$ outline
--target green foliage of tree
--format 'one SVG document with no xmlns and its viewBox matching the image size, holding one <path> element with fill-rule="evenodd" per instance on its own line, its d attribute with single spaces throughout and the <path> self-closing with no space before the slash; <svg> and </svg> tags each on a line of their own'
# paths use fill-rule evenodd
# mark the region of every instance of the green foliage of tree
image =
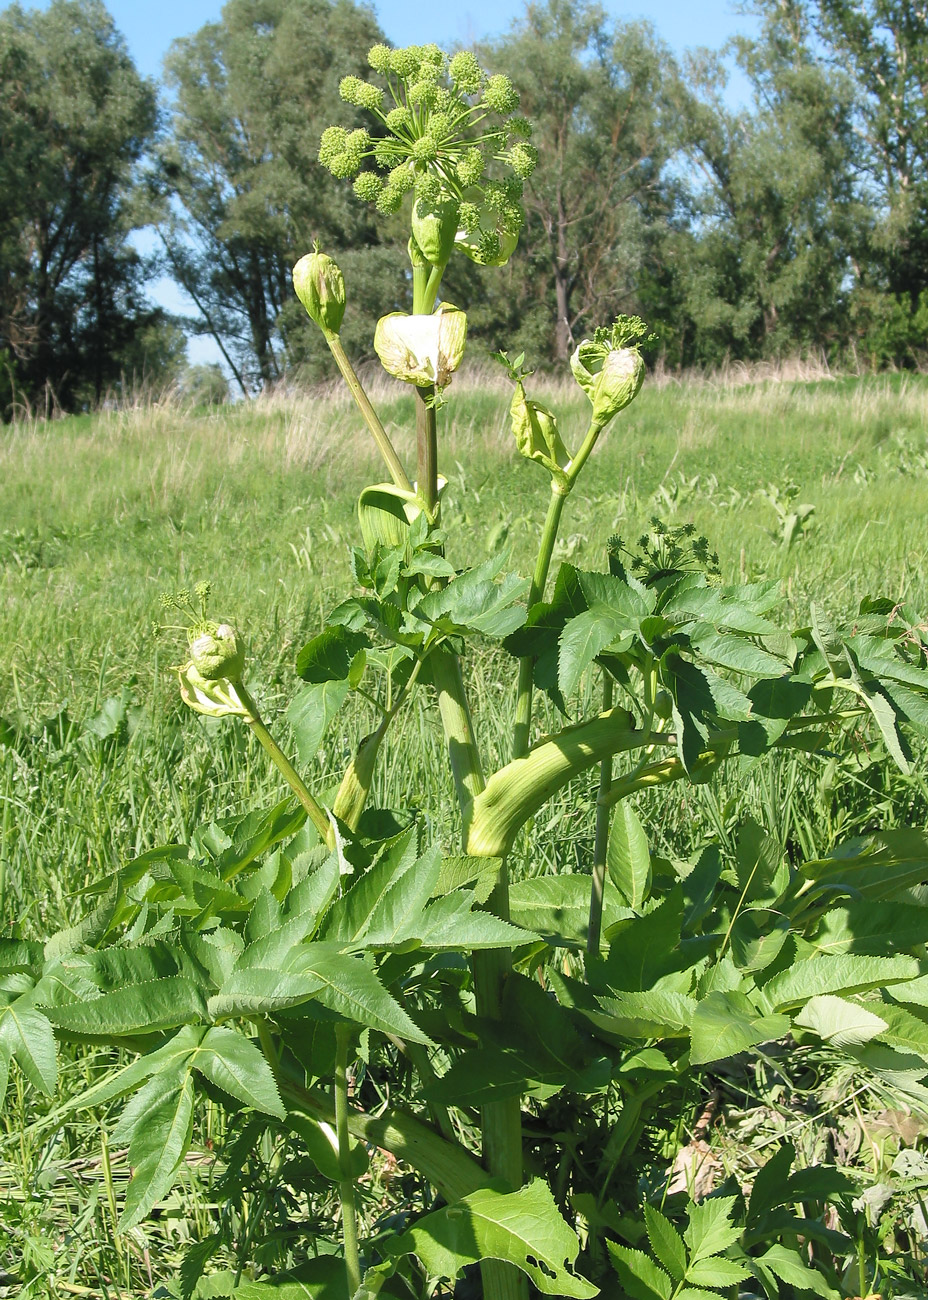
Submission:
<svg viewBox="0 0 928 1300">
<path fill-rule="evenodd" d="M 841 345 L 847 330 L 847 289 L 852 270 L 852 254 L 866 220 L 854 184 L 858 147 L 851 120 L 853 88 L 848 78 L 822 66 L 809 52 L 813 34 L 801 10 L 790 4 L 769 9 L 760 37 L 736 41 L 737 62 L 752 84 L 752 108 L 733 112 L 724 102 L 725 72 L 718 58 L 704 54 L 691 59 L 688 155 L 697 169 L 689 193 L 689 222 L 672 240 L 675 289 L 686 324 L 677 331 L 677 360 L 717 363 L 726 357 L 749 358 Z"/>
<path fill-rule="evenodd" d="M 597 321 L 637 304 L 642 268 L 654 258 L 656 237 L 667 217 L 672 198 L 665 169 L 679 138 L 677 111 L 680 101 L 678 73 L 668 52 L 647 23 L 609 21 L 598 6 L 566 0 L 531 3 L 506 36 L 485 48 L 486 63 L 510 75 L 520 94 L 522 110 L 532 121 L 539 162 L 523 194 L 527 219 L 518 250 L 504 274 L 492 277 L 463 268 L 489 298 L 483 313 L 471 312 L 472 334 L 489 327 L 548 359 L 566 359 L 575 341 Z M 455 283 L 463 269 L 454 266 L 448 281 Z"/>
<path fill-rule="evenodd" d="M 121 382 L 156 377 L 175 366 L 182 342 L 166 313 L 151 308 L 144 298 L 145 262 L 127 241 L 131 231 L 146 222 L 136 183 L 136 168 L 157 127 L 155 86 L 137 73 L 122 38 L 100 0 L 54 0 L 46 11 L 25 11 L 15 4 L 0 14 L 0 336 L 5 377 L 0 395 L 5 413 L 16 403 L 55 402 L 67 408 L 100 400 L 106 391 Z"/>
<path fill-rule="evenodd" d="M 290 267 L 318 239 L 338 255 L 353 286 L 343 335 L 349 348 L 371 354 L 372 328 L 383 299 L 376 298 L 378 284 L 402 278 L 398 272 L 401 249 L 385 241 L 384 225 L 317 162 L 320 134 L 329 121 L 361 115 L 340 101 L 337 87 L 344 73 L 365 73 L 365 52 L 383 37 L 370 11 L 344 0 L 229 0 L 220 20 L 175 43 L 167 61 L 167 80 L 175 96 L 171 138 L 161 152 L 161 185 L 175 199 L 173 220 L 164 234 L 168 267 L 193 298 L 201 317 L 200 330 L 219 339 L 241 388 L 272 382 L 294 365 L 318 374 L 325 351 L 291 292 Z"/>
</svg>

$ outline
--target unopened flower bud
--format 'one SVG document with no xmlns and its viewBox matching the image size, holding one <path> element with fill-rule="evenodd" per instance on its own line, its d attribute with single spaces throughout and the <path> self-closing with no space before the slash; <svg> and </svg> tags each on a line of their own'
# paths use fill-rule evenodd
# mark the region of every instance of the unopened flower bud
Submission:
<svg viewBox="0 0 928 1300">
<path fill-rule="evenodd" d="M 293 269 L 293 284 L 298 297 L 309 315 L 329 339 L 337 336 L 344 316 L 346 297 L 343 275 L 336 263 L 325 254 L 315 251 L 301 258 Z"/>
<path fill-rule="evenodd" d="M 434 267 L 445 267 L 454 249 L 459 219 L 459 205 L 456 200 L 447 198 L 431 203 L 418 197 L 413 206 L 412 213 L 412 233 L 419 250 Z"/>
<path fill-rule="evenodd" d="M 593 406 L 592 423 L 601 429 L 638 394 L 646 368 L 636 346 L 613 348 L 606 342 L 582 340 L 569 361 L 574 377 L 587 394 Z"/>
<path fill-rule="evenodd" d="M 410 315 L 398 312 L 391 313 L 378 320 L 373 344 L 385 369 L 399 379 L 422 386 L 434 385 L 439 388 L 445 387 L 462 360 L 466 336 L 466 314 L 449 303 L 442 303 L 434 313 Z"/>
<path fill-rule="evenodd" d="M 566 471 L 572 459 L 560 436 L 555 415 L 544 407 L 526 397 L 523 384 L 518 382 L 510 407 L 511 428 L 521 455 L 542 464 L 557 481 L 566 483 Z"/>
<path fill-rule="evenodd" d="M 232 682 L 239 682 L 243 675 L 245 663 L 245 652 L 236 630 L 228 622 L 201 627 L 190 643 L 190 663 L 205 680 L 212 681 L 222 678 Z"/>
<path fill-rule="evenodd" d="M 237 688 L 240 684 L 224 678 L 212 680 L 203 676 L 191 662 L 178 669 L 181 695 L 185 703 L 195 711 L 205 715 L 214 717 L 237 716 L 248 720 L 253 717 L 252 709 L 242 699 Z"/>
</svg>

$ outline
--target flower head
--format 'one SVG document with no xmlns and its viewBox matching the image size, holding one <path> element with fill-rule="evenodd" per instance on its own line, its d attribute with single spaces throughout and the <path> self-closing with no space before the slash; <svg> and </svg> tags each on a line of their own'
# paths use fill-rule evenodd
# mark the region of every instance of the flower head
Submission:
<svg viewBox="0 0 928 1300">
<path fill-rule="evenodd" d="M 411 315 L 399 312 L 390 313 L 378 320 L 373 344 L 385 369 L 397 378 L 421 386 L 435 385 L 439 390 L 450 383 L 452 373 L 458 368 L 462 359 L 466 337 L 466 315 L 461 309 L 442 302 L 434 313 Z"/>
<path fill-rule="evenodd" d="M 593 406 L 592 424 L 601 430 L 616 414 L 632 401 L 640 389 L 645 369 L 639 350 L 641 344 L 652 342 L 655 336 L 646 336 L 646 326 L 639 317 L 618 316 L 611 327 L 597 329 L 592 340 L 586 339 L 579 344 L 570 359 L 571 369 L 577 381 L 587 394 Z"/>
<path fill-rule="evenodd" d="M 355 194 L 386 212 L 397 211 L 407 189 L 415 187 L 416 198 L 442 214 L 442 234 L 434 240 L 423 234 L 439 259 L 449 256 L 455 244 L 444 236 L 453 224 L 471 238 L 457 239 L 457 247 L 481 264 L 502 264 L 513 249 L 525 216 L 518 201 L 523 180 L 531 174 L 538 156 L 527 141 L 532 129 L 524 118 L 514 116 L 519 97 L 510 79 L 499 74 L 487 76 L 472 53 L 462 51 L 450 58 L 434 45 L 418 45 L 392 50 L 380 43 L 369 51 L 370 66 L 387 84 L 388 111 L 380 88 L 355 77 L 344 77 L 339 90 L 346 101 L 373 114 L 382 126 L 373 139 L 366 131 L 331 127 L 322 134 L 319 161 L 338 177 L 355 178 Z M 459 210 L 464 203 L 483 212 L 476 234 L 474 220 L 460 221 Z M 365 159 L 372 159 L 374 171 L 360 171 Z M 441 266 L 445 263 L 422 250 L 432 265 Z M 503 179 L 487 179 L 494 167 Z"/>
</svg>

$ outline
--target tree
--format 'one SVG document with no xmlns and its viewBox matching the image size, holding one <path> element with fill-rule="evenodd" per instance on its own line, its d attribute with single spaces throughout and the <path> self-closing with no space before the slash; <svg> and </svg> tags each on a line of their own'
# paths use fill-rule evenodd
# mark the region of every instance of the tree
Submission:
<svg viewBox="0 0 928 1300">
<path fill-rule="evenodd" d="M 145 263 L 128 242 L 128 235 L 146 219 L 137 206 L 136 167 L 157 126 L 155 86 L 138 75 L 123 41 L 99 0 L 55 0 L 46 11 L 25 11 L 16 4 L 0 14 L 0 350 L 8 376 L 7 410 L 13 399 L 34 403 L 49 391 L 62 407 L 98 400 L 128 369 L 172 365 L 177 349 L 170 319 L 144 299 Z"/>
<path fill-rule="evenodd" d="M 531 3 L 507 36 L 487 49 L 487 60 L 511 77 L 519 90 L 524 113 L 534 124 L 539 163 L 525 190 L 527 223 L 506 289 L 516 317 L 544 323 L 551 356 L 566 359 L 576 335 L 636 303 L 637 287 L 652 250 L 654 230 L 666 217 L 669 192 L 665 168 L 677 145 L 678 74 L 668 53 L 646 23 L 608 23 L 601 8 L 572 0 L 549 0 L 543 4 Z"/>
<path fill-rule="evenodd" d="M 346 71 L 367 75 L 366 50 L 383 38 L 370 11 L 344 0 L 228 0 L 221 20 L 174 44 L 167 61 L 167 77 L 175 93 L 172 139 L 160 157 L 163 186 L 176 196 L 174 221 L 165 233 L 167 265 L 198 306 L 201 330 L 217 339 L 243 391 L 275 381 L 288 367 L 302 363 L 319 370 L 325 354 L 293 295 L 290 268 L 318 240 L 343 266 L 352 293 L 344 334 L 347 345 L 370 354 L 382 278 L 393 277 L 399 294 L 403 285 L 402 250 L 385 243 L 384 227 L 316 161 L 321 132 L 333 119 L 346 124 L 353 111 L 338 98 L 338 83 Z"/>
<path fill-rule="evenodd" d="M 847 78 L 822 67 L 809 51 L 812 35 L 802 9 L 790 0 L 770 6 L 761 38 L 735 42 L 739 63 L 753 85 L 753 108 L 732 113 L 720 93 L 725 77 L 718 60 L 704 54 L 690 63 L 689 155 L 696 169 L 690 188 L 691 221 L 688 233 L 678 239 L 676 290 L 690 325 L 682 360 L 720 362 L 725 356 L 756 357 L 804 347 L 834 345 L 844 340 L 851 256 L 863 215 L 853 187 L 857 146 L 851 123 L 853 88 Z"/>
</svg>

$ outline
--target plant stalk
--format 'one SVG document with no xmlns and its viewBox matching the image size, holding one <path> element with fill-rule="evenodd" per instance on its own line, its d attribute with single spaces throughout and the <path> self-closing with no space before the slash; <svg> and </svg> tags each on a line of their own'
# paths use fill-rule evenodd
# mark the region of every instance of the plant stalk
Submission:
<svg viewBox="0 0 928 1300">
<path fill-rule="evenodd" d="M 354 1179 L 351 1173 L 351 1160 L 348 1119 L 347 1064 L 352 1028 L 348 1025 L 341 1024 L 336 1026 L 336 1051 L 334 1095 L 339 1167 L 340 1171 L 339 1194 L 342 1216 L 342 1232 L 349 1297 L 353 1297 L 360 1286 L 361 1278 Z"/>
<path fill-rule="evenodd" d="M 331 825 L 324 810 L 309 790 L 287 757 L 279 747 L 261 718 L 257 705 L 242 685 L 235 683 L 238 694 L 250 715 L 246 721 L 297 797 L 324 842 L 328 843 L 331 835 Z"/>
<path fill-rule="evenodd" d="M 548 574 L 564 505 L 570 490 L 570 485 L 565 486 L 552 480 L 551 494 L 528 598 L 529 609 L 543 598 Z M 513 728 L 512 758 L 520 758 L 528 752 L 531 722 L 534 667 L 533 656 L 523 656 L 520 660 L 517 693 L 516 716 Z"/>
<path fill-rule="evenodd" d="M 415 387 L 416 405 L 417 454 L 417 494 L 430 521 L 435 519 L 438 501 L 438 458 L 436 410 L 429 402 L 435 397 L 434 385 Z"/>
<path fill-rule="evenodd" d="M 603 902 L 607 860 L 609 830 L 610 826 L 610 807 L 606 800 L 612 783 L 613 769 L 613 758 L 611 754 L 602 760 L 600 773 L 599 792 L 596 809 L 592 881 L 587 942 L 587 954 L 594 957 L 599 954 L 602 925 Z M 613 679 L 609 673 L 604 671 L 603 690 L 603 712 L 610 710 L 613 702 Z"/>
<path fill-rule="evenodd" d="M 371 403 L 339 339 L 338 335 L 331 337 L 326 336 L 329 347 L 343 377 L 368 427 L 397 487 L 411 492 L 412 486 L 386 431 Z"/>
</svg>

